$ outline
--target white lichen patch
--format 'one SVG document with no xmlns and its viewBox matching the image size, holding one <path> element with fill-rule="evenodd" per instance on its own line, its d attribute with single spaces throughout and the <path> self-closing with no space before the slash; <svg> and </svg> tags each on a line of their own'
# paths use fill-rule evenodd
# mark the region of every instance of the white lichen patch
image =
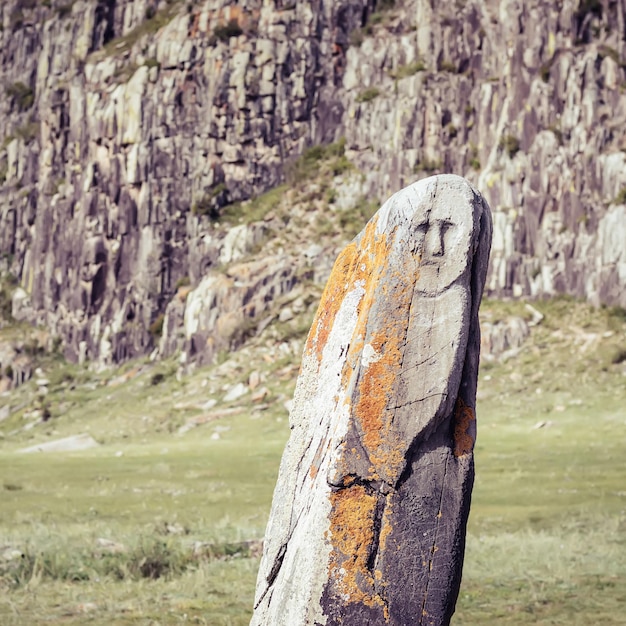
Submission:
<svg viewBox="0 0 626 626">
<path fill-rule="evenodd" d="M 366 368 L 372 363 L 379 361 L 382 356 L 379 352 L 376 351 L 372 345 L 369 343 L 365 344 L 363 348 L 361 362 L 363 367 Z"/>
</svg>

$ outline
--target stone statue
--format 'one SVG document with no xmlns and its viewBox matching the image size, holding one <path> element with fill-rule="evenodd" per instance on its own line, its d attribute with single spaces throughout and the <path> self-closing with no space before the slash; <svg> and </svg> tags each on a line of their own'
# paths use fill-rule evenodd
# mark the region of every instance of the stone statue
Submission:
<svg viewBox="0 0 626 626">
<path fill-rule="evenodd" d="M 435 625 L 448 624 L 458 597 L 474 469 L 475 405 L 480 338 L 478 316 L 491 242 L 491 215 L 487 203 L 465 179 L 452 175 L 439 175 L 415 183 L 393 195 L 337 258 L 308 337 L 290 416 L 291 435 L 282 459 L 259 570 L 252 626 L 294 626 Z"/>
</svg>

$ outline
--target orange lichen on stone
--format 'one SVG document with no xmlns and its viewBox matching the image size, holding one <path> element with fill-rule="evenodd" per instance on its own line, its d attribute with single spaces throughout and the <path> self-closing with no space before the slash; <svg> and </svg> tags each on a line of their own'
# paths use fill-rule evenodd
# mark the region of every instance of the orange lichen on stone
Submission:
<svg viewBox="0 0 626 626">
<path fill-rule="evenodd" d="M 370 310 L 375 299 L 378 295 L 378 287 L 385 268 L 390 246 L 390 242 L 386 234 L 376 234 L 376 222 L 371 222 L 365 230 L 359 247 L 360 252 L 356 267 L 354 282 L 360 281 L 364 290 L 364 296 L 358 307 L 358 320 L 353 333 L 353 338 L 359 337 L 364 338 Z"/>
<path fill-rule="evenodd" d="M 350 475 L 343 478 L 343 483 L 341 484 L 345 487 L 348 487 L 353 484 L 356 480 L 355 476 Z"/>
<path fill-rule="evenodd" d="M 309 355 L 314 352 L 321 363 L 323 351 L 331 332 L 338 312 L 348 292 L 358 286 L 364 290 L 365 294 L 357 309 L 358 320 L 352 335 L 350 353 L 354 354 L 359 337 L 363 338 L 369 310 L 389 251 L 387 234 L 376 234 L 377 220 L 375 216 L 366 226 L 361 238 L 350 243 L 341 253 L 336 261 L 323 294 L 307 340 L 306 351 Z"/>
<path fill-rule="evenodd" d="M 363 443 L 369 452 L 373 452 L 381 446 L 385 434 L 383 426 L 387 426 L 383 419 L 388 400 L 396 379 L 401 361 L 401 353 L 398 348 L 398 338 L 391 336 L 387 337 L 385 333 L 377 333 L 370 343 L 373 349 L 382 356 L 377 361 L 370 363 L 364 372 L 359 387 L 359 398 L 355 408 L 355 413 L 363 429 Z"/>
<path fill-rule="evenodd" d="M 307 343 L 308 351 L 316 350 L 319 361 L 341 303 L 348 292 L 357 286 L 363 289 L 363 296 L 357 307 L 357 318 L 350 340 L 347 357 L 342 372 L 342 386 L 346 393 L 346 402 L 351 405 L 352 417 L 359 426 L 362 442 L 372 464 L 372 468 L 367 476 L 361 477 L 371 480 L 384 479 L 395 483 L 404 466 L 405 447 L 399 435 L 392 427 L 394 412 L 390 405 L 401 369 L 411 301 L 420 259 L 414 255 L 397 258 L 393 267 L 390 263 L 390 250 L 394 243 L 395 233 L 376 233 L 376 221 L 372 220 L 366 227 L 361 237 L 344 251 L 335 265 Z M 377 356 L 364 366 L 361 361 L 366 342 Z M 387 302 L 389 307 L 388 319 L 384 318 Z M 372 311 L 375 307 L 377 319 L 372 320 Z"/>
<path fill-rule="evenodd" d="M 375 576 L 368 568 L 368 560 L 374 548 L 375 534 L 375 513 L 377 501 L 376 496 L 367 494 L 365 487 L 357 484 L 332 493 L 330 497 L 331 502 L 330 525 L 328 536 L 332 549 L 329 571 L 329 577 L 338 593 L 346 603 L 359 603 L 371 607 L 380 606 L 387 620 L 388 615 L 385 601 L 375 589 Z"/>
<path fill-rule="evenodd" d="M 475 415 L 473 410 L 459 397 L 456 403 L 454 417 L 454 455 L 457 457 L 470 453 L 473 449 L 475 441 L 471 433 L 472 429 L 472 425 L 475 420 Z"/>
<path fill-rule="evenodd" d="M 378 475 L 383 467 L 387 480 L 394 481 L 398 479 L 404 465 L 404 447 L 401 439 L 393 428 L 394 410 L 388 405 L 395 392 L 397 379 L 401 371 L 403 356 L 402 350 L 406 337 L 407 321 L 400 313 L 399 317 L 392 316 L 384 328 L 372 334 L 369 342 L 378 357 L 363 369 L 358 387 L 358 396 L 353 412 L 361 427 L 363 435 L 363 444 Z M 408 287 L 396 288 L 393 297 L 398 310 L 408 310 L 410 294 Z"/>
<path fill-rule="evenodd" d="M 352 242 L 342 252 L 337 259 L 322 296 L 315 319 L 310 330 L 305 350 L 310 354 L 315 352 L 320 363 L 323 351 L 333 326 L 337 314 L 347 292 L 351 285 L 351 280 L 357 259 L 356 243 Z"/>
<path fill-rule="evenodd" d="M 393 508 L 392 501 L 392 494 L 388 494 L 386 498 L 386 503 L 381 522 L 381 526 L 379 536 L 379 552 L 385 552 L 387 545 L 387 541 L 393 529 L 391 521 L 392 519 Z"/>
</svg>

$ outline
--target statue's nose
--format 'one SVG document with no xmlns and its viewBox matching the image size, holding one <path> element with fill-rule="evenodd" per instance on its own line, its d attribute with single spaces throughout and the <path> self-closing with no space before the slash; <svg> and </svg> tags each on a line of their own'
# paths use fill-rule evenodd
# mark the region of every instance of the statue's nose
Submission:
<svg viewBox="0 0 626 626">
<path fill-rule="evenodd" d="M 443 235 L 443 230 L 433 223 L 427 234 L 427 251 L 431 256 L 438 257 L 442 256 L 444 252 Z"/>
</svg>

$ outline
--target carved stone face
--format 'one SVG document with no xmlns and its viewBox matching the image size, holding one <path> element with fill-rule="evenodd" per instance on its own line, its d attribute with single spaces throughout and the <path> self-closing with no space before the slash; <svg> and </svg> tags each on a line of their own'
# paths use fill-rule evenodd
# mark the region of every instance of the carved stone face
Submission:
<svg viewBox="0 0 626 626">
<path fill-rule="evenodd" d="M 448 624 L 456 600 L 473 473 L 474 413 L 479 342 L 478 307 L 486 272 L 491 233 L 489 209 L 469 183 L 456 175 L 442 175 L 414 183 L 390 197 L 358 236 L 346 246 L 335 263 L 307 341 L 290 416 L 291 436 L 281 463 L 259 574 L 253 626 L 331 623 L 359 624 L 413 623 L 415 614 L 426 615 L 431 624 Z"/>
<path fill-rule="evenodd" d="M 420 257 L 419 272 L 416 288 L 425 295 L 437 295 L 454 283 L 467 269 L 470 261 L 469 256 L 474 228 L 474 217 L 471 210 L 471 204 L 460 192 L 458 202 L 451 202 L 449 195 L 446 202 L 437 201 L 437 196 L 428 203 L 422 201 L 414 216 L 412 225 L 415 235 L 415 253 Z"/>
</svg>

